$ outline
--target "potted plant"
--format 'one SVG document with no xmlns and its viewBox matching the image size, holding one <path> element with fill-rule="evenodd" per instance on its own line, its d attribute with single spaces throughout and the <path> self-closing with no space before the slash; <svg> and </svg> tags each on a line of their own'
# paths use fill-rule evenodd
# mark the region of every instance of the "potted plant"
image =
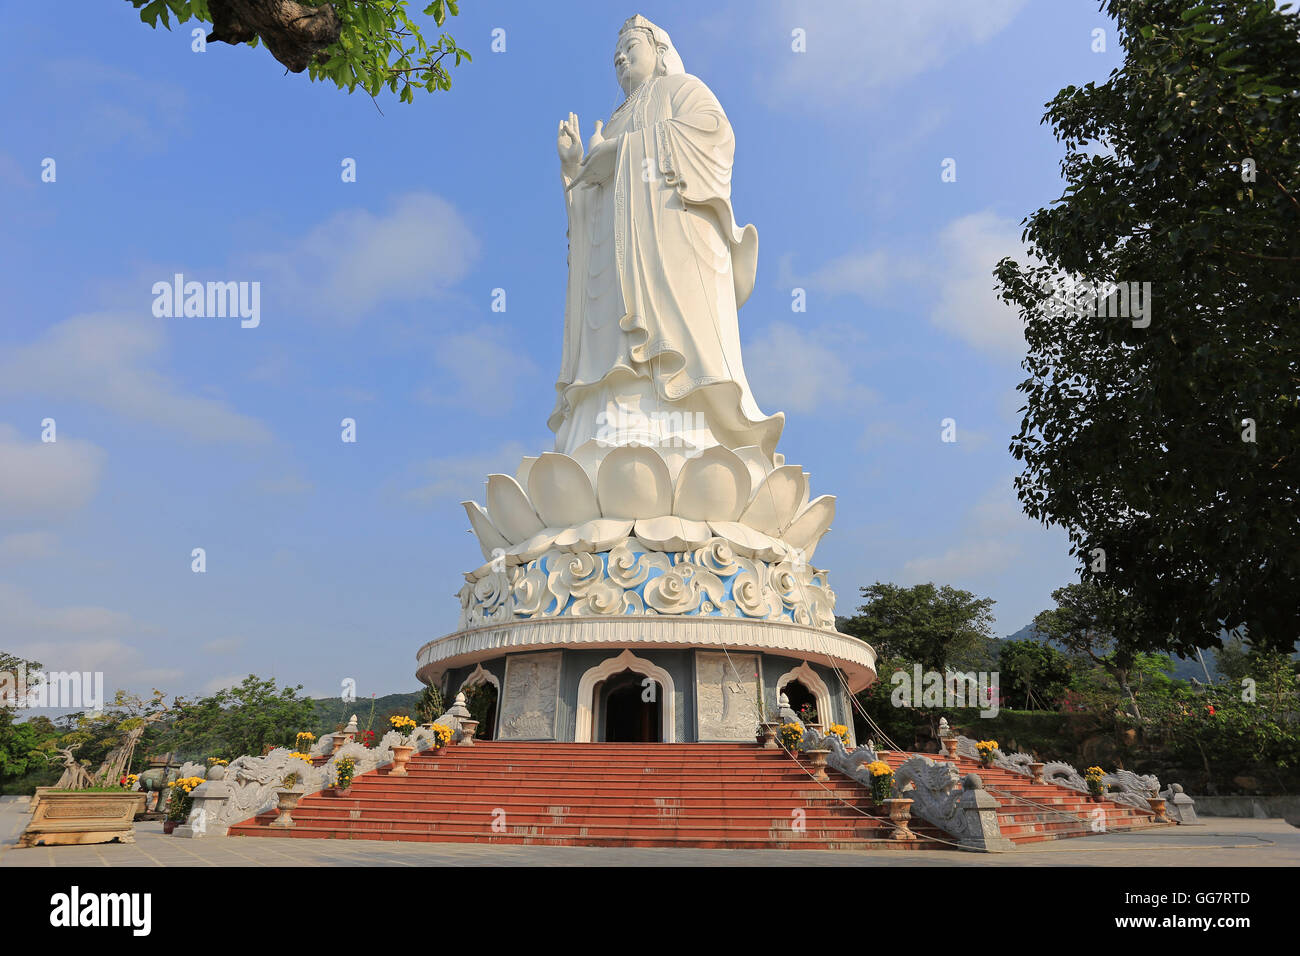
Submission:
<svg viewBox="0 0 1300 956">
<path fill-rule="evenodd" d="M 431 725 L 431 730 L 434 740 L 434 745 L 431 749 L 436 754 L 442 753 L 450 742 L 454 734 L 450 727 L 442 724 L 435 723 Z"/>
<path fill-rule="evenodd" d="M 310 761 L 310 750 L 317 737 L 312 732 L 299 732 L 296 736 L 296 740 L 295 751 L 307 754 Z"/>
<path fill-rule="evenodd" d="M 409 775 L 406 766 L 415 748 L 410 744 L 408 735 L 416 728 L 416 722 L 406 714 L 389 717 L 390 726 L 401 736 L 400 742 L 392 746 L 393 762 L 389 775 L 403 777 Z"/>
<path fill-rule="evenodd" d="M 271 826 L 282 827 L 291 827 L 295 825 L 290 812 L 295 808 L 302 797 L 304 792 L 299 786 L 302 775 L 299 771 L 293 771 L 285 775 L 281 782 L 281 788 L 277 793 L 277 809 L 279 814 L 276 820 L 272 822 Z M 309 755 L 301 752 L 292 752 L 290 758 L 301 760 L 310 767 L 311 759 Z"/>
<path fill-rule="evenodd" d="M 828 729 L 829 734 L 835 736 L 839 737 L 846 749 L 849 745 L 848 728 L 846 725 L 838 724 L 831 724 Z"/>
<path fill-rule="evenodd" d="M 186 822 L 192 809 L 193 803 L 192 791 L 205 781 L 200 777 L 185 777 L 174 781 L 171 785 L 165 820 L 163 825 L 164 833 L 170 835 L 178 825 Z"/>
<path fill-rule="evenodd" d="M 797 756 L 804 734 L 803 728 L 793 722 L 781 725 L 779 732 L 779 738 L 782 747 L 793 756 Z"/>
<path fill-rule="evenodd" d="M 893 770 L 886 762 L 877 760 L 868 764 L 866 768 L 871 778 L 871 792 L 873 803 L 882 804 L 892 796 L 893 784 Z"/>
<path fill-rule="evenodd" d="M 1095 802 L 1101 802 L 1107 790 L 1107 786 L 1104 781 L 1105 772 L 1099 767 L 1094 766 L 1086 769 L 1084 776 L 1091 798 Z"/>
<path fill-rule="evenodd" d="M 987 767 L 991 767 L 995 756 L 999 750 L 998 742 L 993 740 L 977 741 L 976 746 L 979 756 L 979 761 L 982 766 Z"/>
<path fill-rule="evenodd" d="M 334 777 L 332 789 L 332 794 L 337 797 L 347 796 L 350 792 L 352 782 L 355 775 L 355 760 L 351 757 L 345 756 L 335 761 L 334 768 Z"/>
</svg>

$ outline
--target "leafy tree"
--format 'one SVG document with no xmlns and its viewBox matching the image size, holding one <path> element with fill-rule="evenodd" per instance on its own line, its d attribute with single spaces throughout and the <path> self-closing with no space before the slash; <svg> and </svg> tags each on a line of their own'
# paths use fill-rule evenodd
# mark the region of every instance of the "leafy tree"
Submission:
<svg viewBox="0 0 1300 956">
<path fill-rule="evenodd" d="M 210 696 L 192 700 L 176 697 L 174 705 L 176 716 L 163 743 L 195 759 L 203 759 L 209 756 L 224 756 L 228 759 L 244 755 L 260 755 L 267 746 L 292 746 L 298 732 L 314 724 L 315 701 L 298 695 L 302 685 L 278 687 L 274 679 L 264 680 L 249 674 L 238 686 L 221 690 Z"/>
<path fill-rule="evenodd" d="M 866 641 L 883 657 L 897 658 L 910 663 L 919 663 L 928 670 L 942 670 L 946 666 L 968 666 L 986 657 L 991 634 L 993 598 L 978 598 L 970 592 L 930 583 L 907 587 L 879 582 L 860 590 L 867 602 L 859 608 L 858 615 L 839 621 L 842 632 Z"/>
<path fill-rule="evenodd" d="M 1067 656 L 1049 645 L 1034 640 L 1002 641 L 998 649 L 1000 689 L 1008 701 L 1023 701 L 1025 709 L 1055 709 L 1069 686 L 1072 674 L 1071 661 Z"/>
<path fill-rule="evenodd" d="M 1133 600 L 1119 591 L 1083 582 L 1055 590 L 1051 595 L 1058 607 L 1038 613 L 1033 623 L 1035 629 L 1073 654 L 1083 657 L 1104 669 L 1114 681 L 1125 699 L 1131 715 L 1141 721 L 1142 715 L 1133 686 L 1134 669 L 1142 647 L 1158 646 L 1162 641 L 1150 631 L 1150 623 L 1143 609 Z"/>
<path fill-rule="evenodd" d="M 434 684 L 428 684 L 424 689 L 415 707 L 415 712 L 417 720 L 422 723 L 429 723 L 434 721 L 443 714 L 445 710 L 442 694 Z"/>
<path fill-rule="evenodd" d="M 311 80 L 328 80 L 351 92 L 359 87 L 375 97 L 385 86 L 403 102 L 414 102 L 415 89 L 450 90 L 451 74 L 442 61 L 449 56 L 456 66 L 472 57 L 445 31 L 435 41 L 427 40 L 420 26 L 407 15 L 408 0 L 128 0 L 140 13 L 141 20 L 156 29 L 159 20 L 170 30 L 171 15 L 181 24 L 192 20 L 213 25 L 205 41 L 255 45 L 261 40 L 275 59 L 295 74 L 306 70 Z M 423 11 L 441 28 L 449 15 L 458 15 L 458 0 L 433 0 Z"/>
<path fill-rule="evenodd" d="M 1064 88 L 1048 105 L 1044 118 L 1064 146 L 1064 196 L 1025 220 L 1031 265 L 1003 259 L 995 270 L 1000 296 L 1021 312 L 1027 343 L 1024 417 L 1010 450 L 1026 466 L 1015 484 L 1027 514 L 1066 530 L 1085 579 L 1125 590 L 1147 610 L 1146 636 L 1173 636 L 1172 650 L 1217 646 L 1221 631 L 1244 628 L 1256 644 L 1291 648 L 1300 632 L 1300 552 L 1294 536 L 1300 519 L 1300 209 L 1300 17 L 1268 0 L 1108 0 L 1101 6 L 1116 22 L 1126 59 L 1103 83 Z M 1108 292 L 1108 283 L 1149 282 L 1154 305 L 1142 318 L 1113 312 L 1069 291 L 1073 279 Z"/>
</svg>

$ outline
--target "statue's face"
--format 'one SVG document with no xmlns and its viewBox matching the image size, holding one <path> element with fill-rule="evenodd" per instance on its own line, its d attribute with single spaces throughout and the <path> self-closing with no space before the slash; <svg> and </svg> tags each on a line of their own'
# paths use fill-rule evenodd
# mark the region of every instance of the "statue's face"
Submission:
<svg viewBox="0 0 1300 956">
<path fill-rule="evenodd" d="M 617 44 L 614 62 L 617 80 L 625 93 L 630 93 L 652 76 L 656 67 L 657 56 L 655 48 L 646 32 L 640 29 L 633 29 L 621 35 Z"/>
</svg>

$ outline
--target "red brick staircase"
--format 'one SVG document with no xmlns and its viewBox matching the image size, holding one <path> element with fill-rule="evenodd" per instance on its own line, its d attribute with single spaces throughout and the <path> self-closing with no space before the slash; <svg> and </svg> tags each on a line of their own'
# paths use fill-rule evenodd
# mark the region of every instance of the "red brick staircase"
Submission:
<svg viewBox="0 0 1300 956">
<path fill-rule="evenodd" d="M 310 795 L 293 812 L 294 828 L 270 828 L 277 813 L 268 812 L 230 828 L 230 836 L 286 837 L 550 845 L 804 849 L 910 849 L 951 847 L 955 840 L 926 821 L 912 819 L 913 840 L 893 840 L 894 830 L 858 783 L 832 770 L 823 784 L 811 780 L 806 760 L 800 765 L 782 751 L 763 750 L 751 744 L 585 744 L 491 742 L 449 748 L 442 754 L 418 753 L 409 761 L 407 778 L 390 777 L 387 767 L 355 779 L 349 796 Z M 1092 833 L 1086 821 L 1093 803 L 1053 785 L 1034 787 L 1017 774 L 978 768 L 975 762 L 962 760 L 961 772 L 978 769 L 988 785 L 1084 818 L 1084 822 L 1014 802 L 995 792 L 1004 805 L 1000 815 L 1004 833 L 1017 843 Z M 1110 803 L 1106 807 L 1108 825 L 1126 826 L 1148 816 Z M 887 758 L 895 767 L 911 754 L 894 753 Z"/>
<path fill-rule="evenodd" d="M 959 774 L 979 773 L 985 787 L 1002 805 L 997 814 L 1002 834 L 1017 844 L 1030 843 L 1109 832 L 1174 825 L 1153 823 L 1154 814 L 1108 800 L 1095 802 L 1087 795 L 1053 784 L 1033 784 L 1028 776 L 995 767 L 984 767 L 976 760 L 959 756 L 957 766 Z M 914 754 L 894 751 L 883 758 L 895 769 Z M 926 754 L 931 760 L 948 759 L 937 755 Z"/>
</svg>

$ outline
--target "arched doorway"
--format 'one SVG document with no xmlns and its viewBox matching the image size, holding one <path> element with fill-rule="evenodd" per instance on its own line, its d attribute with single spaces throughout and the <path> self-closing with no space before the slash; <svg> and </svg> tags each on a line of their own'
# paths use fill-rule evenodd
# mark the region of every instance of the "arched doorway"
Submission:
<svg viewBox="0 0 1300 956">
<path fill-rule="evenodd" d="M 615 699 L 615 718 L 622 707 L 635 713 L 636 727 L 640 726 L 642 705 L 651 704 L 653 708 L 649 715 L 650 730 L 646 737 L 651 741 L 676 742 L 674 703 L 676 692 L 672 676 L 667 670 L 635 655 L 629 650 L 623 650 L 619 655 L 607 659 L 583 673 L 578 686 L 574 740 L 579 743 L 610 740 L 605 733 L 610 691 L 618 691 L 618 686 L 612 678 L 624 679 L 626 671 L 633 675 L 634 697 L 625 692 Z M 654 701 L 642 701 L 642 694 L 654 687 Z M 635 739 L 641 739 L 639 728 Z"/>
<path fill-rule="evenodd" d="M 661 742 L 663 687 L 648 677 L 629 669 L 607 679 L 596 689 L 600 718 L 600 739 L 604 742 Z"/>
<path fill-rule="evenodd" d="M 486 670 L 479 664 L 474 671 L 460 684 L 460 692 L 464 693 L 471 717 L 480 720 L 474 739 L 493 740 L 495 736 L 499 699 L 499 681 L 491 672 Z"/>
<path fill-rule="evenodd" d="M 818 722 L 827 727 L 836 720 L 830 690 L 826 683 L 805 660 L 797 667 L 781 675 L 777 680 L 778 695 L 785 693 L 792 709 L 797 713 L 806 705 L 816 712 Z M 851 725 L 849 731 L 851 744 L 857 738 Z"/>
<path fill-rule="evenodd" d="M 807 719 L 814 722 L 821 718 L 815 695 L 800 681 L 796 679 L 786 684 L 782 690 L 788 700 L 790 708 L 804 720 L 805 708 L 813 715 Z"/>
</svg>

